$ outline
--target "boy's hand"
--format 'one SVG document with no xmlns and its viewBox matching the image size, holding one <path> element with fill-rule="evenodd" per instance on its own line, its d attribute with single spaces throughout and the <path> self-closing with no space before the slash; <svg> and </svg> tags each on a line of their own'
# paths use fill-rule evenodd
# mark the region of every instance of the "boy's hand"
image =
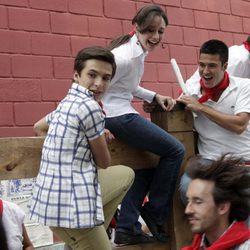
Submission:
<svg viewBox="0 0 250 250">
<path fill-rule="evenodd" d="M 107 142 L 108 143 L 109 143 L 114 139 L 115 139 L 114 135 L 107 129 L 104 129 L 105 138 Z"/>
</svg>

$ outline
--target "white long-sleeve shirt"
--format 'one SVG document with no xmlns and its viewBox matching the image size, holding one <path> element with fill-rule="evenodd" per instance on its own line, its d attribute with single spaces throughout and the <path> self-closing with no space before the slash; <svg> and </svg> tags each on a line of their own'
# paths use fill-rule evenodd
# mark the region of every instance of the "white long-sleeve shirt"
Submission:
<svg viewBox="0 0 250 250">
<path fill-rule="evenodd" d="M 113 55 L 114 54 L 117 67 L 116 73 L 110 84 L 108 89 L 102 100 L 104 109 L 106 113 L 106 117 L 114 117 L 130 113 L 138 113 L 133 107 L 131 103 L 133 99 L 133 97 L 137 97 L 146 101 L 151 102 L 156 94 L 154 91 L 147 90 L 139 85 L 144 71 L 144 62 L 147 52 L 144 52 L 135 34 L 130 40 L 130 41 L 112 50 Z"/>
</svg>

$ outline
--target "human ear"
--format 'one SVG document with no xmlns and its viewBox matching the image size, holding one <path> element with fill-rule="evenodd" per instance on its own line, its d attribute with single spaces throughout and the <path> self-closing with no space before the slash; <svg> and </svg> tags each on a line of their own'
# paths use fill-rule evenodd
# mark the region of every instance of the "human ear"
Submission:
<svg viewBox="0 0 250 250">
<path fill-rule="evenodd" d="M 79 83 L 79 76 L 77 72 L 75 71 L 73 75 L 73 78 L 74 82 Z"/>
<path fill-rule="evenodd" d="M 228 62 L 226 62 L 225 64 L 224 62 L 223 69 L 225 71 L 226 71 L 228 64 Z"/>
<path fill-rule="evenodd" d="M 220 215 L 223 215 L 230 212 L 231 204 L 230 202 L 224 202 L 218 205 L 218 210 Z"/>
</svg>

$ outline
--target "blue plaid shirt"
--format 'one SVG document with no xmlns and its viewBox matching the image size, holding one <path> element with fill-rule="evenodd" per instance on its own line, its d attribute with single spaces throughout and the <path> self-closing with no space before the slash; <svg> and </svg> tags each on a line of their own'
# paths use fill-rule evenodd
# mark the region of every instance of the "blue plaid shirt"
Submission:
<svg viewBox="0 0 250 250">
<path fill-rule="evenodd" d="M 56 227 L 75 228 L 91 228 L 103 223 L 104 219 L 100 189 L 97 176 L 97 168 L 92 155 L 88 141 L 97 138 L 104 133 L 104 119 L 102 111 L 98 104 L 94 99 L 92 93 L 85 88 L 75 83 L 73 83 L 66 97 L 61 101 L 56 110 L 47 116 L 47 120 L 50 125 L 43 147 L 40 169 L 36 181 L 31 202 L 30 215 L 31 219 L 45 225 Z"/>
</svg>

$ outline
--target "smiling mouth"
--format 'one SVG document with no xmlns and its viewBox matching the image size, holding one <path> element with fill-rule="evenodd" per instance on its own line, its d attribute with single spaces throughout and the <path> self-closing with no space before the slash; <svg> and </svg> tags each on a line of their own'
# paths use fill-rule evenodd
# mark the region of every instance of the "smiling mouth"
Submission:
<svg viewBox="0 0 250 250">
<path fill-rule="evenodd" d="M 209 81 L 213 79 L 212 75 L 211 77 L 209 76 L 210 77 L 206 76 L 203 76 L 203 78 L 205 81 Z"/>
<path fill-rule="evenodd" d="M 155 46 L 159 44 L 159 42 L 154 42 L 148 41 L 148 42 L 151 46 Z"/>
</svg>

